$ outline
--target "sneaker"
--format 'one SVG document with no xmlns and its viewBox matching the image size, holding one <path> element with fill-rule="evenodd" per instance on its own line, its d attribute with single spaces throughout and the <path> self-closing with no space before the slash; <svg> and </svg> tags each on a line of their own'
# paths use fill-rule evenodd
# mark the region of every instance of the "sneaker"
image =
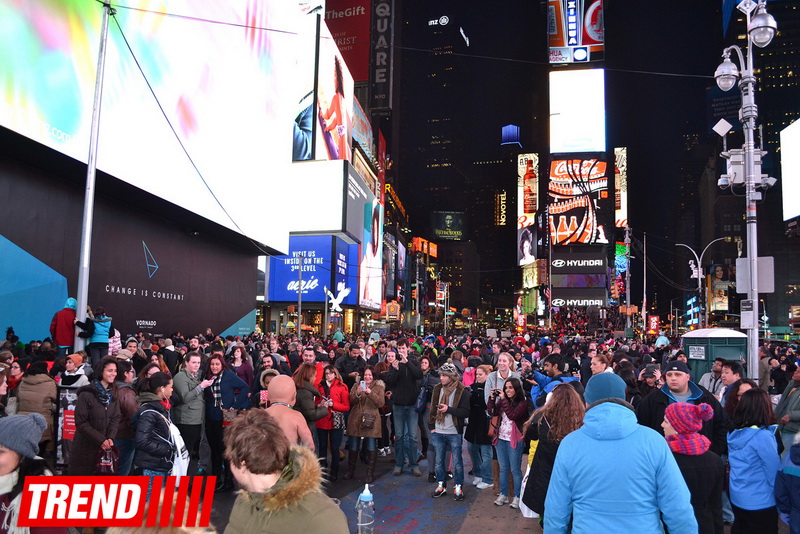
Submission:
<svg viewBox="0 0 800 534">
<path fill-rule="evenodd" d="M 508 500 L 506 496 L 502 494 L 499 494 L 498 498 L 494 501 L 494 505 L 501 506 L 508 503 Z"/>
<path fill-rule="evenodd" d="M 456 501 L 460 501 L 464 500 L 464 495 L 461 484 L 456 484 L 454 488 L 454 500 Z"/>
<path fill-rule="evenodd" d="M 414 467 L 411 471 L 414 477 L 420 477 L 422 476 L 422 472 L 421 471 L 418 467 Z"/>
<path fill-rule="evenodd" d="M 395 476 L 398 476 L 402 474 L 402 468 L 398 467 L 395 467 L 393 470 L 392 474 Z"/>
<path fill-rule="evenodd" d="M 439 483 L 435 490 L 431 493 L 432 498 L 437 498 L 442 496 L 442 495 L 446 494 L 446 488 L 444 484 L 445 483 Z"/>
<path fill-rule="evenodd" d="M 481 481 L 481 482 L 476 485 L 476 488 L 480 490 L 481 490 L 492 487 L 492 484 L 486 483 Z"/>
<path fill-rule="evenodd" d="M 384 449 L 386 456 L 388 456 L 392 454 L 391 447 L 388 446 L 384 448 Z"/>
<path fill-rule="evenodd" d="M 435 473 L 429 473 L 428 477 L 428 481 L 429 483 L 433 483 L 436 482 L 436 477 Z"/>
<path fill-rule="evenodd" d="M 509 506 L 514 509 L 519 509 L 519 497 L 514 497 L 510 505 Z"/>
<path fill-rule="evenodd" d="M 472 485 L 476 486 L 482 482 L 482 478 L 480 477 L 475 477 L 472 482 Z"/>
<path fill-rule="evenodd" d="M 385 457 L 387 454 L 385 448 L 382 448 L 378 449 L 380 458 L 381 457 Z"/>
</svg>

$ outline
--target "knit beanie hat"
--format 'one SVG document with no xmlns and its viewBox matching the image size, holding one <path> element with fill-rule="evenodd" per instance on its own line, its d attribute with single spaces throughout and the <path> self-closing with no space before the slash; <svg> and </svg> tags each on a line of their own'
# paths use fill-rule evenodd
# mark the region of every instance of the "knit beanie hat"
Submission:
<svg viewBox="0 0 800 534">
<path fill-rule="evenodd" d="M 702 427 L 703 421 L 707 421 L 713 418 L 714 414 L 713 408 L 709 404 L 703 403 L 699 405 L 695 405 L 687 403 L 673 403 L 666 407 L 665 416 L 674 429 L 680 434 L 686 434 L 698 432 Z"/>
<path fill-rule="evenodd" d="M 626 399 L 626 385 L 623 379 L 613 373 L 601 373 L 591 377 L 586 386 L 584 394 L 584 398 L 587 403 L 592 404 L 600 400 L 614 398 L 624 400 Z"/>
<path fill-rule="evenodd" d="M 46 420 L 39 413 L 33 413 L 26 415 L 16 415 L 7 417 L 0 419 L 0 446 L 14 451 L 24 457 L 33 459 L 38 454 L 40 441 L 43 433 L 47 426 Z"/>
</svg>

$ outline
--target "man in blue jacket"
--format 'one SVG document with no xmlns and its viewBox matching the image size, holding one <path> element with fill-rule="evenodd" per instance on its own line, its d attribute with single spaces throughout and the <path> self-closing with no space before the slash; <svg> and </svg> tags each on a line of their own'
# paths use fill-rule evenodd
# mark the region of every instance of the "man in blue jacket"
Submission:
<svg viewBox="0 0 800 534">
<path fill-rule="evenodd" d="M 591 378 L 587 384 L 584 397 L 588 406 L 583 426 L 565 437 L 558 450 L 545 503 L 544 534 L 567 533 L 578 534 L 603 532 L 614 533 L 628 532 L 662 534 L 662 518 L 671 534 L 697 534 L 698 526 L 693 512 L 690 493 L 665 439 L 653 430 L 639 425 L 632 407 L 625 400 L 625 382 L 613 373 L 602 373 Z"/>
</svg>

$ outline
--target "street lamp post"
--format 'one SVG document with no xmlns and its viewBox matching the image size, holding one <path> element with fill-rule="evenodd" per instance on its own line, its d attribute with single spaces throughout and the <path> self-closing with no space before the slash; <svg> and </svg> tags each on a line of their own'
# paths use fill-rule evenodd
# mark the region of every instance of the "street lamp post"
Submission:
<svg viewBox="0 0 800 534">
<path fill-rule="evenodd" d="M 681 243 L 677 243 L 676 246 L 681 246 L 687 248 L 694 256 L 697 263 L 696 269 L 697 269 L 696 275 L 697 281 L 698 303 L 700 306 L 700 311 L 699 324 L 700 328 L 704 328 L 706 325 L 707 312 L 705 302 L 703 296 L 702 279 L 703 277 L 702 260 L 705 254 L 711 245 L 721 240 L 730 241 L 731 237 L 725 237 L 717 238 L 708 243 L 699 256 L 698 255 L 693 248 L 686 244 Z"/>
<path fill-rule="evenodd" d="M 744 144 L 742 148 L 744 159 L 745 212 L 746 218 L 747 256 L 750 278 L 748 292 L 748 300 L 758 304 L 758 281 L 757 264 L 758 258 L 757 235 L 757 202 L 763 198 L 759 188 L 766 189 L 775 183 L 773 178 L 762 177 L 760 160 L 763 153 L 760 148 L 756 148 L 754 140 L 758 111 L 755 101 L 755 93 L 756 79 L 753 72 L 753 45 L 763 48 L 769 44 L 777 31 L 776 21 L 766 10 L 766 0 L 758 0 L 758 4 L 751 0 L 745 0 L 736 7 L 746 14 L 748 30 L 747 41 L 747 57 L 745 58 L 740 47 L 736 45 L 729 46 L 723 52 L 723 61 L 715 72 L 715 79 L 720 89 L 727 92 L 738 82 L 741 93 L 742 104 L 740 110 L 740 117 L 744 132 Z M 748 377 L 758 377 L 758 347 L 759 328 L 757 323 L 748 329 Z M 741 68 L 741 73 L 730 58 L 732 52 L 736 52 Z M 722 188 L 730 186 L 731 182 L 721 177 L 719 184 Z"/>
</svg>

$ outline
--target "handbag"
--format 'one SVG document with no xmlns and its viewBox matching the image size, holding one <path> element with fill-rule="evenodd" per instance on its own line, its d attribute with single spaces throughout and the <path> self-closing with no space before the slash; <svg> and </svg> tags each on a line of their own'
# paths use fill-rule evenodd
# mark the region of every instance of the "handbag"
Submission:
<svg viewBox="0 0 800 534">
<path fill-rule="evenodd" d="M 419 414 L 423 414 L 427 408 L 426 387 L 421 387 L 416 399 L 414 407 L 415 412 Z"/>
<path fill-rule="evenodd" d="M 230 409 L 228 410 L 222 410 L 222 417 L 223 415 L 222 425 L 223 427 L 231 425 L 234 420 L 240 414 L 241 410 L 235 409 Z"/>
<path fill-rule="evenodd" d="M 365 429 L 373 429 L 374 427 L 376 416 L 373 414 L 368 414 L 364 413 L 361 415 L 360 428 Z"/>
<path fill-rule="evenodd" d="M 529 480 L 530 470 L 531 468 L 530 463 L 527 467 L 525 474 L 522 480 L 519 504 L 522 515 L 526 518 L 539 518 L 539 514 L 534 511 L 527 506 L 524 502 L 522 497 L 524 496 L 527 483 Z"/>
<path fill-rule="evenodd" d="M 344 412 L 334 411 L 332 414 L 333 429 L 345 429 L 345 421 Z"/>
<path fill-rule="evenodd" d="M 113 446 L 106 450 L 99 448 L 95 456 L 94 475 L 116 475 L 118 472 L 120 456 L 119 449 L 117 446 Z"/>
<path fill-rule="evenodd" d="M 487 433 L 490 438 L 494 438 L 497 433 L 499 432 L 499 428 L 501 423 L 501 418 L 499 415 L 495 415 L 490 419 Z"/>
<path fill-rule="evenodd" d="M 161 414 L 160 415 L 169 428 L 172 443 L 175 448 L 175 452 L 172 459 L 173 468 L 168 475 L 179 477 L 187 475 L 189 466 L 190 458 L 189 452 L 186 447 L 183 439 L 177 426 Z M 176 479 L 176 486 L 178 486 L 180 479 Z"/>
</svg>

